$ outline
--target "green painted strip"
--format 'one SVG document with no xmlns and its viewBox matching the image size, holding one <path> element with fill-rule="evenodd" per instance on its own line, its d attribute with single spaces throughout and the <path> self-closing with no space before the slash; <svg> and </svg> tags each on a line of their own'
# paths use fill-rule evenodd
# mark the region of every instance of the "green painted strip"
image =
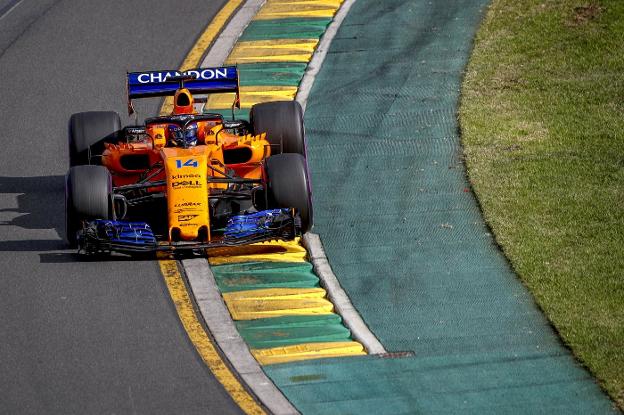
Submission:
<svg viewBox="0 0 624 415">
<path fill-rule="evenodd" d="M 298 86 L 304 74 L 307 65 L 306 63 L 286 62 L 281 62 L 277 63 L 262 63 L 244 64 L 238 65 L 241 86 Z M 232 112 L 231 108 L 219 108 L 215 109 L 211 108 L 205 108 L 203 112 L 218 113 L 223 115 L 225 119 L 232 119 Z M 235 109 L 234 114 L 235 118 L 249 120 L 249 113 L 250 109 Z"/>
<path fill-rule="evenodd" d="M 269 288 L 313 288 L 319 286 L 319 278 L 313 273 L 311 264 L 307 263 L 269 262 L 257 262 L 255 263 L 240 263 L 219 265 L 212 267 L 215 278 L 219 287 L 222 292 L 230 292 Z"/>
<path fill-rule="evenodd" d="M 316 316 L 298 316 L 271 318 L 252 321 L 242 321 L 236 322 L 238 331 L 250 347 L 254 349 L 259 349 L 277 347 L 306 343 L 325 342 L 342 342 L 351 340 L 350 331 L 342 325 L 340 317 L 336 315 L 330 315 L 325 319 L 320 319 Z"/>
<path fill-rule="evenodd" d="M 215 274 L 218 273 L 222 275 L 226 273 L 234 273 L 249 272 L 258 273 L 265 272 L 269 273 L 282 272 L 312 272 L 312 264 L 305 262 L 263 262 L 260 261 L 256 262 L 250 262 L 218 265 L 216 266 L 211 266 L 211 268 Z"/>
<path fill-rule="evenodd" d="M 252 21 L 242 34 L 239 40 L 244 41 L 279 39 L 293 39 L 320 38 L 331 21 L 331 18 L 310 18 L 294 19 L 290 18 L 288 19 L 262 20 Z"/>
<path fill-rule="evenodd" d="M 238 65 L 240 82 L 240 86 L 298 86 L 304 74 L 307 64 L 298 62 L 280 62 L 276 63 L 262 63 L 242 64 Z"/>
<path fill-rule="evenodd" d="M 248 272 L 220 274 L 215 271 L 215 277 L 220 290 L 225 293 L 236 291 L 241 291 L 270 288 L 313 288 L 319 286 L 319 281 L 317 277 L 310 272 L 298 273 L 280 272 L 268 273 L 264 272 L 258 273 Z"/>
<path fill-rule="evenodd" d="M 228 120 L 232 120 L 232 112 L 231 108 L 223 109 L 212 109 L 206 108 L 203 113 L 215 113 L 223 115 L 224 119 Z M 249 115 L 250 109 L 235 109 L 235 113 L 234 118 L 239 119 L 249 120 Z"/>
<path fill-rule="evenodd" d="M 336 314 L 324 314 L 322 315 L 282 316 L 284 317 L 266 318 L 253 320 L 241 321 L 236 322 L 237 327 L 244 329 L 271 329 L 289 327 L 313 327 L 336 324 L 341 324 L 342 320 L 340 316 Z"/>
</svg>

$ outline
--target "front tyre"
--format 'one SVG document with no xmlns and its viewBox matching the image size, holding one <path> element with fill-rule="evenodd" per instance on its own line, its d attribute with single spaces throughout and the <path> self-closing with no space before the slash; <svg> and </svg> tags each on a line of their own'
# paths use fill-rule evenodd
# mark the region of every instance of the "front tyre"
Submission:
<svg viewBox="0 0 624 415">
<path fill-rule="evenodd" d="M 65 194 L 66 210 L 66 237 L 71 247 L 75 247 L 77 243 L 77 233 L 81 229 L 83 220 L 105 219 L 110 220 L 114 219 L 112 183 L 110 172 L 103 166 L 84 165 L 71 167 L 66 177 L 66 190 Z"/>
<path fill-rule="evenodd" d="M 265 167 L 267 182 L 268 203 L 270 208 L 295 208 L 301 217 L 302 227 L 303 234 L 313 227 L 313 212 L 310 186 L 305 158 L 299 154 L 279 154 L 270 157 L 266 160 Z"/>
</svg>

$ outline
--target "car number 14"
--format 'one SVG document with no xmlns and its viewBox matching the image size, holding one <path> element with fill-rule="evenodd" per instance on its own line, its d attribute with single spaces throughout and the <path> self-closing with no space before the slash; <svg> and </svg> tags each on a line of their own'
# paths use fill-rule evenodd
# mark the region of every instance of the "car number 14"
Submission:
<svg viewBox="0 0 624 415">
<path fill-rule="evenodd" d="M 176 160 L 176 167 L 179 169 L 185 167 L 198 167 L 198 161 L 195 159 L 191 159 L 193 158 L 184 161 L 182 160 Z"/>
</svg>

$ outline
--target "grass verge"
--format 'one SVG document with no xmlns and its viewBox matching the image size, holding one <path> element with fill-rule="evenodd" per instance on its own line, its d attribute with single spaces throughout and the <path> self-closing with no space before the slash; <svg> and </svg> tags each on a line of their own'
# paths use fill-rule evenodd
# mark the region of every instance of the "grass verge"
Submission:
<svg viewBox="0 0 624 415">
<path fill-rule="evenodd" d="M 463 85 L 460 121 L 469 176 L 488 222 L 502 248 L 520 277 L 533 293 L 538 303 L 580 361 L 586 365 L 620 407 L 624 409 L 624 0 L 494 0 L 479 32 Z"/>
</svg>

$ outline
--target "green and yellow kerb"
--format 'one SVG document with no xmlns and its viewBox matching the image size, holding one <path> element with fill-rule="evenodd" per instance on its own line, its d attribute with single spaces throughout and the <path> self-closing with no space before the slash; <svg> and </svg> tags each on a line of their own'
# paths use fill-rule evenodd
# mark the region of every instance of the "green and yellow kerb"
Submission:
<svg viewBox="0 0 624 415">
<path fill-rule="evenodd" d="M 312 266 L 307 260 L 307 253 L 298 240 L 288 242 L 267 242 L 244 247 L 208 250 L 209 259 L 216 281 L 239 332 L 250 348 L 255 358 L 262 364 L 282 363 L 301 360 L 366 354 L 363 346 L 351 338 L 351 333 L 342 323 L 341 317 L 334 313 L 333 304 L 328 300 L 326 291 L 320 287 L 319 280 L 312 270 Z"/>
</svg>

